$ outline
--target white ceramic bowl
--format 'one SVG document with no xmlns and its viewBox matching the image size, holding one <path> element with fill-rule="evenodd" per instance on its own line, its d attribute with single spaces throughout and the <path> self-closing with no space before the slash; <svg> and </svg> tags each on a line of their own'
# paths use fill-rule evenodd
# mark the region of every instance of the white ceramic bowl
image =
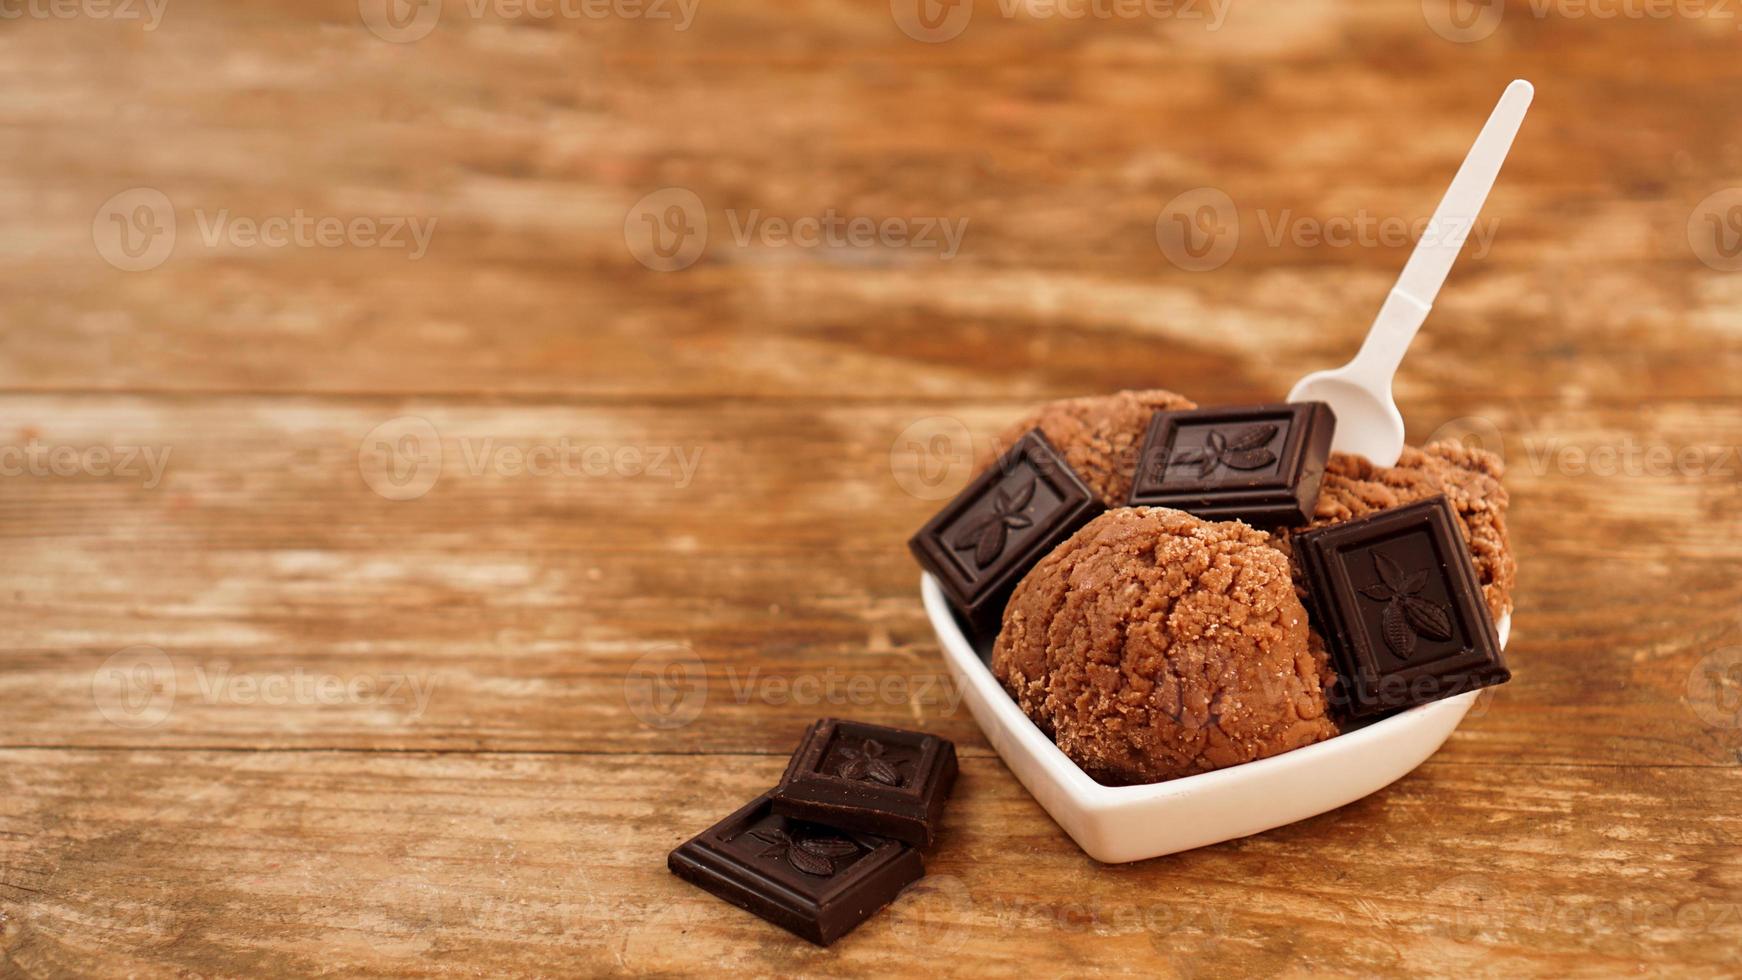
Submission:
<svg viewBox="0 0 1742 980">
<path fill-rule="evenodd" d="M 936 581 L 927 573 L 920 584 L 924 605 L 944 651 L 946 664 L 979 726 L 1011 771 L 1074 841 L 1092 858 L 1112 864 L 1164 855 L 1254 834 L 1330 811 L 1376 791 L 1407 774 L 1437 750 L 1464 717 L 1480 691 L 1422 705 L 1337 737 L 1280 755 L 1224 769 L 1150 785 L 1116 787 L 1101 785 L 1086 774 L 1028 719 L 1003 688 L 960 629 Z M 1496 623 L 1502 648 L 1509 635 L 1510 615 Z"/>
</svg>

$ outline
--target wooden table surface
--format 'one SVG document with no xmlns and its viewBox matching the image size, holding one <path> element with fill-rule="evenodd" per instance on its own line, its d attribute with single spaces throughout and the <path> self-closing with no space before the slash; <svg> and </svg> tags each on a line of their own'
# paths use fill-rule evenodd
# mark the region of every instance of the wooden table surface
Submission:
<svg viewBox="0 0 1742 980">
<path fill-rule="evenodd" d="M 881 0 L 778 4 L 701 0 L 689 23 L 622 0 L 594 11 L 467 0 L 386 10 L 367 0 L 129 5 L 78 0 L 0 20 L 0 385 L 0 591 L 0 976 L 63 976 L 1083 973 L 1177 974 L 1735 975 L 1742 933 L 1742 402 L 1742 190 L 1742 20 L 1729 8 L 1603 18 L 1571 2 L 1459 8 L 1376 0 L 1058 9 L 988 0 L 927 22 Z M 1164 385 L 1208 403 L 1266 399 L 1351 353 L 1408 252 L 1404 225 L 1427 217 L 1502 86 L 1531 77 L 1538 98 L 1478 230 L 1396 383 L 1412 441 L 1463 433 L 1506 454 L 1519 573 L 1510 684 L 1487 698 L 1438 754 L 1398 784 L 1333 813 L 1240 841 L 1126 866 L 1099 866 L 1073 846 L 993 754 L 948 683 L 904 541 L 966 476 L 966 456 L 1025 406 L 1050 397 Z M 665 853 L 773 783 L 805 722 L 829 714 L 924 728 L 957 741 L 963 771 L 925 882 L 831 949 L 815 948 L 670 876 Z"/>
</svg>

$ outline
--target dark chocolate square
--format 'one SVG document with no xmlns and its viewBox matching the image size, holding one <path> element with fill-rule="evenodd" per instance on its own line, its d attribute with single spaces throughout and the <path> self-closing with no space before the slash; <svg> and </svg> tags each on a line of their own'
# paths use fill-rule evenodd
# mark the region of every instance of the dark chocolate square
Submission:
<svg viewBox="0 0 1742 980">
<path fill-rule="evenodd" d="M 1323 637 L 1342 682 L 1339 698 L 1350 715 L 1359 718 L 1450 697 L 1511 679 L 1500 651 L 1497 634 L 1453 508 L 1444 496 L 1438 497 L 1295 536 L 1294 549 L 1304 575 L 1314 626 Z"/>
<path fill-rule="evenodd" d="M 928 846 L 934 841 L 942 810 L 958 771 L 954 743 L 929 734 L 826 718 L 810 725 L 772 796 L 775 812 L 852 831 L 866 832 Z"/>
<path fill-rule="evenodd" d="M 765 794 L 669 853 L 668 868 L 675 874 L 810 941 L 825 946 L 850 931 L 896 897 L 907 886 L 924 875 L 920 855 L 910 844 L 872 835 L 849 833 L 780 816 L 772 811 L 770 794 Z"/>
<path fill-rule="evenodd" d="M 996 628 L 1004 603 L 1018 581 L 1053 548 L 1081 528 L 1103 509 L 1096 497 L 1036 428 L 1023 435 L 997 462 L 973 480 L 908 542 L 918 562 L 937 578 L 945 594 L 976 629 Z"/>
<path fill-rule="evenodd" d="M 1210 520 L 1238 519 L 1254 526 L 1284 526 L 1308 523 L 1314 512 L 1335 427 L 1335 415 L 1323 401 L 1161 412 L 1151 419 L 1128 504 L 1176 508 Z"/>
</svg>

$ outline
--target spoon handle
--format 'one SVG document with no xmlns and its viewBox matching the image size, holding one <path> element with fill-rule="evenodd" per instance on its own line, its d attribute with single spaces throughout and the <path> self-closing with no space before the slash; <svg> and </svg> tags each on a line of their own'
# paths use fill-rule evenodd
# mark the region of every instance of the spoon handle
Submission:
<svg viewBox="0 0 1742 980">
<path fill-rule="evenodd" d="M 1389 396 L 1393 377 L 1415 335 L 1431 310 L 1431 305 L 1412 296 L 1401 287 L 1394 287 L 1385 300 L 1360 349 L 1345 370 L 1358 378 L 1363 387 L 1377 393 L 1382 392 Z"/>
<path fill-rule="evenodd" d="M 1384 305 L 1352 365 L 1370 380 L 1381 382 L 1385 389 L 1456 260 L 1502 167 L 1535 92 L 1530 83 L 1520 78 L 1508 85 L 1461 165 Z"/>
<path fill-rule="evenodd" d="M 1443 284 L 1474 225 L 1503 164 L 1535 93 L 1530 83 L 1519 78 L 1508 85 L 1460 167 L 1399 278 L 1397 287 L 1430 306 Z"/>
</svg>

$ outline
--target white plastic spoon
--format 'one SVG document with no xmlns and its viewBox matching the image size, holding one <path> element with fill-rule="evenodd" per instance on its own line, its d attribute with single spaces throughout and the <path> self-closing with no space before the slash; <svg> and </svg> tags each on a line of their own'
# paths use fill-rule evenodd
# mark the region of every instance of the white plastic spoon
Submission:
<svg viewBox="0 0 1742 980">
<path fill-rule="evenodd" d="M 1394 465 L 1404 445 L 1405 427 L 1392 395 L 1392 377 L 1451 269 L 1500 170 L 1535 92 L 1529 82 L 1519 79 L 1509 84 L 1459 169 L 1355 357 L 1341 368 L 1311 373 L 1296 383 L 1287 400 L 1327 402 L 1338 417 L 1332 450 L 1363 455 L 1378 466 Z"/>
</svg>

